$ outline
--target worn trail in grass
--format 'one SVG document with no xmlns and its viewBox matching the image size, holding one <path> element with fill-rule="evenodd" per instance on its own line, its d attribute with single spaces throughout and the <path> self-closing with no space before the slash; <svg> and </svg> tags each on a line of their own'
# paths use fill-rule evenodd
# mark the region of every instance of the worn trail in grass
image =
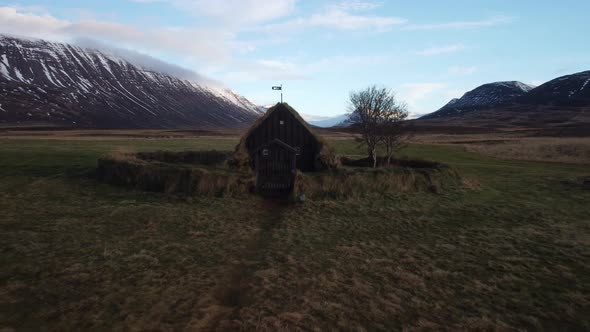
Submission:
<svg viewBox="0 0 590 332">
<path fill-rule="evenodd" d="M 250 305 L 255 294 L 252 294 L 256 272 L 268 267 L 268 263 L 265 259 L 268 254 L 268 250 L 274 237 L 274 232 L 283 220 L 284 214 L 290 207 L 288 202 L 273 200 L 260 200 L 255 208 L 263 212 L 259 219 L 259 229 L 245 247 L 229 266 L 224 277 L 214 290 L 213 297 L 216 301 L 212 304 L 213 313 L 198 324 L 204 330 L 214 331 L 219 329 L 226 330 L 234 330 L 241 328 L 240 317 L 240 310 Z"/>
</svg>

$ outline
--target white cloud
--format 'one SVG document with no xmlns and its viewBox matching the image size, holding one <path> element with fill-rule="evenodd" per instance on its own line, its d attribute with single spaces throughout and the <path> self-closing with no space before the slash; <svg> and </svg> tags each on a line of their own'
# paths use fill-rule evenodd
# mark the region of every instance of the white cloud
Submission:
<svg viewBox="0 0 590 332">
<path fill-rule="evenodd" d="M 163 2 L 199 17 L 207 18 L 205 28 L 181 28 L 159 27 L 149 21 L 141 25 L 126 24 L 92 19 L 66 20 L 51 15 L 42 8 L 12 6 L 0 7 L 0 32 L 69 42 L 87 38 L 118 47 L 167 58 L 180 58 L 187 64 L 198 67 L 200 72 L 227 82 L 271 80 L 278 81 L 311 79 L 322 74 L 335 75 L 344 72 L 354 72 L 364 67 L 392 63 L 392 56 L 370 55 L 342 55 L 309 60 L 304 58 L 266 58 L 251 60 L 240 60 L 239 54 L 255 51 L 259 46 L 289 41 L 289 34 L 259 34 L 253 36 L 258 40 L 238 40 L 241 32 L 253 32 L 302 31 L 308 29 L 323 29 L 322 33 L 346 33 L 350 31 L 387 31 L 397 27 L 407 30 L 457 29 L 491 26 L 510 22 L 512 18 L 498 17 L 485 20 L 423 25 L 409 25 L 405 19 L 391 16 L 380 16 L 376 10 L 381 6 L 381 2 L 354 0 L 343 1 L 322 7 L 319 11 L 305 16 L 295 17 L 297 0 L 222 0 L 216 1 L 194 0 L 130 0 L 137 2 Z M 445 89 L 443 84 L 435 83 L 404 84 L 399 90 L 401 98 L 414 108 L 422 104 L 434 94 L 442 94 Z M 424 49 L 418 53 L 425 56 L 458 52 L 466 48 L 461 43 Z M 183 72 L 182 68 L 174 68 L 145 58 L 147 64 L 181 77 L 191 76 L 193 72 Z M 450 74 L 467 75 L 475 71 L 475 67 L 455 67 L 448 70 Z"/>
<path fill-rule="evenodd" d="M 405 24 L 408 20 L 401 18 L 395 17 L 360 14 L 355 12 L 373 10 L 380 5 L 372 2 L 350 1 L 346 1 L 338 4 L 327 6 L 322 12 L 306 17 L 300 17 L 279 23 L 271 24 L 256 28 L 253 30 L 263 30 L 271 32 L 282 31 L 296 31 L 313 28 L 329 28 L 339 30 L 366 30 L 385 31 L 389 30 L 395 26 Z"/>
<path fill-rule="evenodd" d="M 465 46 L 462 44 L 454 44 L 452 45 L 443 46 L 437 47 L 431 47 L 418 52 L 418 54 L 425 56 L 429 56 L 445 54 L 454 53 L 465 49 Z"/>
<path fill-rule="evenodd" d="M 392 61 L 392 58 L 388 56 L 372 55 L 362 55 L 358 56 L 336 56 L 323 58 L 312 62 L 302 62 L 292 58 L 272 59 L 263 59 L 252 62 L 235 62 L 232 67 L 240 69 L 226 73 L 224 79 L 230 81 L 239 81 L 244 82 L 266 80 L 276 80 L 280 81 L 291 80 L 308 80 L 318 74 L 341 73 L 345 70 L 352 68 L 359 69 L 377 65 L 381 65 Z"/>
<path fill-rule="evenodd" d="M 317 72 L 326 72 L 335 71 L 342 74 L 342 70 L 353 68 L 360 69 L 378 65 L 382 65 L 394 61 L 393 56 L 383 55 L 358 55 L 352 56 L 334 56 L 321 59 L 306 65 L 305 67 L 308 71 L 316 73 Z"/>
<path fill-rule="evenodd" d="M 103 49 L 109 47 L 132 50 L 142 53 L 160 57 L 165 56 L 182 57 L 186 63 L 191 63 L 199 66 L 199 71 L 229 81 L 286 80 L 309 80 L 314 74 L 339 71 L 352 67 L 362 67 L 385 63 L 389 57 L 372 55 L 358 56 L 337 56 L 306 62 L 291 58 L 265 59 L 242 61 L 235 59 L 233 55 L 254 51 L 256 44 L 273 42 L 269 39 L 248 42 L 236 40 L 236 35 L 226 30 L 205 29 L 145 27 L 118 23 L 93 20 L 71 21 L 60 19 L 38 11 L 29 13 L 25 8 L 15 7 L 0 7 L 0 29 L 3 33 L 27 36 L 67 42 L 84 40 L 92 46 Z M 368 24 L 367 19 L 334 9 L 331 13 L 333 21 L 326 16 L 314 18 L 313 24 L 339 26 L 343 24 L 342 28 L 359 28 L 365 26 L 381 26 L 374 21 Z M 354 11 L 367 10 L 374 8 L 371 4 L 357 1 L 339 4 L 344 8 Z M 337 20 L 338 15 L 344 15 L 350 19 L 343 22 Z M 194 41 L 207 40 L 207 43 Z"/>
<path fill-rule="evenodd" d="M 404 19 L 392 17 L 366 16 L 355 15 L 344 11 L 338 11 L 334 10 L 321 14 L 314 15 L 308 20 L 303 23 L 311 27 L 327 27 L 342 30 L 350 30 L 371 29 L 380 31 L 384 31 L 389 29 L 396 25 L 402 24 L 407 21 Z"/>
<path fill-rule="evenodd" d="M 290 15 L 295 11 L 296 0 L 216 0 L 212 1 L 208 0 L 131 0 L 135 2 L 145 3 L 162 2 L 169 3 L 196 16 L 205 16 L 220 19 L 230 24 L 234 25 L 246 23 L 256 23 L 265 22 Z"/>
<path fill-rule="evenodd" d="M 236 70 L 230 70 L 223 75 L 223 81 L 242 82 L 248 82 L 264 80 L 277 80 L 281 81 L 286 80 L 306 80 L 311 78 L 300 69 L 298 65 L 294 62 L 286 60 L 266 59 L 263 59 L 250 62 L 240 61 L 234 63 L 233 68 L 239 68 Z"/>
<path fill-rule="evenodd" d="M 347 0 L 333 5 L 330 7 L 346 11 L 366 11 L 373 10 L 382 6 L 381 2 L 366 1 L 354 0 Z"/>
<path fill-rule="evenodd" d="M 188 69 L 161 60 L 142 53 L 130 50 L 113 47 L 92 39 L 82 38 L 74 41 L 75 45 L 85 48 L 94 49 L 98 49 L 105 53 L 114 55 L 122 58 L 139 67 L 158 72 L 165 73 L 172 76 L 211 86 L 219 86 L 223 85 L 219 82 Z"/>
<path fill-rule="evenodd" d="M 21 13 L 22 9 L 17 7 L 0 7 L 0 30 L 4 33 L 44 37 L 53 37 L 55 32 L 68 26 L 68 23 L 57 19 L 49 15 L 30 12 L 26 13 Z"/>
<path fill-rule="evenodd" d="M 416 107 L 418 103 L 426 98 L 431 94 L 444 88 L 445 88 L 445 85 L 440 83 L 408 83 L 402 85 L 400 91 L 399 90 L 400 99 L 406 102 L 410 107 Z"/>
<path fill-rule="evenodd" d="M 271 31 L 284 30 L 288 31 L 322 27 L 343 30 L 350 30 L 371 29 L 379 31 L 386 31 L 396 26 L 403 25 L 402 30 L 428 30 L 451 29 L 464 29 L 494 26 L 512 22 L 515 17 L 503 16 L 496 16 L 476 21 L 461 21 L 431 24 L 414 24 L 408 25 L 406 19 L 396 17 L 360 14 L 359 12 L 374 11 L 384 4 L 380 1 L 354 0 L 345 0 L 325 6 L 323 11 L 307 17 L 300 17 L 278 23 L 267 25 L 261 29 Z M 167 3 L 175 7 L 199 17 L 208 17 L 222 20 L 229 26 L 247 28 L 253 24 L 258 24 L 292 16 L 296 11 L 297 0 L 128 0 L 139 3 Z M 259 26 L 251 29 L 260 30 Z"/>
<path fill-rule="evenodd" d="M 296 0 L 176 0 L 130 0 L 141 3 L 152 3 L 157 2 L 168 3 L 176 7 L 189 12 L 196 16 L 209 17 L 220 19 L 233 26 L 256 23 L 263 23 L 292 15 L 296 10 Z M 353 15 L 352 12 L 368 11 L 373 10 L 381 6 L 381 2 L 354 0 L 346 0 L 326 6 L 325 11 L 307 18 L 301 18 L 273 25 L 272 29 L 283 28 L 294 29 L 306 27 L 331 27 L 344 30 L 368 28 L 384 29 L 396 24 L 404 23 L 406 21 L 396 18 L 373 16 Z"/>
<path fill-rule="evenodd" d="M 415 24 L 404 26 L 402 30 L 414 31 L 419 30 L 431 30 L 454 29 L 458 30 L 463 29 L 470 29 L 475 28 L 496 26 L 513 22 L 515 19 L 514 17 L 504 16 L 495 16 L 490 18 L 477 21 L 460 21 L 443 23 L 433 24 Z"/>
<path fill-rule="evenodd" d="M 461 75 L 465 76 L 474 74 L 477 70 L 478 69 L 474 66 L 468 66 L 470 67 L 462 66 L 453 66 L 448 69 L 448 73 L 452 75 L 461 76 Z"/>
<path fill-rule="evenodd" d="M 226 31 L 213 29 L 186 29 L 142 28 L 132 25 L 91 20 L 72 22 L 55 18 L 51 15 L 20 11 L 17 7 L 0 7 L 0 29 L 3 33 L 50 39 L 51 40 L 69 41 L 79 38 L 91 38 L 111 43 L 119 47 L 143 51 L 151 51 L 157 53 L 180 54 L 201 61 L 213 63 L 227 61 L 230 57 L 232 51 L 244 49 L 248 50 L 248 46 L 234 41 L 234 34 Z M 208 43 L 193 42 L 207 39 Z"/>
</svg>

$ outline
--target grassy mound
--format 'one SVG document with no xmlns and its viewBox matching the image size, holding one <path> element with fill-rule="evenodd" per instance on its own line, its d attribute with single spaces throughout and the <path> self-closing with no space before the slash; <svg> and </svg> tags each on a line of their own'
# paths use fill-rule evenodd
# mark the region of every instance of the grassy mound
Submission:
<svg viewBox="0 0 590 332">
<path fill-rule="evenodd" d="M 140 190 L 191 195 L 218 196 L 233 196 L 245 194 L 253 191 L 254 179 L 251 173 L 239 172 L 233 172 L 220 167 L 216 168 L 207 166 L 221 165 L 225 159 L 227 155 L 213 151 L 205 151 L 203 152 L 161 152 L 130 154 L 113 154 L 99 159 L 97 173 L 99 180 L 111 184 L 129 186 Z"/>
<path fill-rule="evenodd" d="M 447 188 L 461 184 L 461 178 L 455 170 L 442 164 L 437 164 L 432 167 L 391 166 L 387 168 L 381 168 L 373 169 L 360 167 L 343 169 L 336 172 L 314 174 L 297 173 L 295 195 L 302 193 L 311 198 L 326 198 L 331 199 L 340 198 L 361 197 L 373 194 L 384 194 L 398 192 L 427 192 L 439 193 Z M 411 164 L 415 161 L 406 161 L 405 163 Z M 417 163 L 417 165 L 425 166 L 423 164 Z"/>
<path fill-rule="evenodd" d="M 127 186 L 141 190 L 188 195 L 221 196 L 236 196 L 255 192 L 255 175 L 250 171 L 238 171 L 228 163 L 228 154 L 217 151 L 189 151 L 179 152 L 157 151 L 158 152 L 123 153 L 113 154 L 98 160 L 98 168 L 97 172 L 99 180 L 111 184 Z M 381 194 L 397 192 L 416 192 L 421 191 L 439 193 L 445 188 L 460 183 L 460 178 L 456 171 L 443 164 L 428 161 L 404 159 L 394 160 L 388 167 L 379 167 L 375 169 L 368 167 L 371 163 L 368 159 L 355 160 L 342 157 L 343 168 L 337 170 L 309 173 L 297 173 L 294 195 L 304 194 L 310 199 L 328 199 L 360 197 L 372 194 Z M 379 165 L 385 165 L 386 159 L 379 159 Z"/>
</svg>

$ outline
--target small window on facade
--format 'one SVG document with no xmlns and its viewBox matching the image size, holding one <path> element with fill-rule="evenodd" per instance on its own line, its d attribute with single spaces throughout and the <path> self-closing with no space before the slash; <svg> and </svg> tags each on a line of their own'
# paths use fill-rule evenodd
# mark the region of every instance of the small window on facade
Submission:
<svg viewBox="0 0 590 332">
<path fill-rule="evenodd" d="M 284 125 L 284 121 L 282 120 L 280 120 L 280 125 Z"/>
<path fill-rule="evenodd" d="M 264 156 L 268 156 L 269 154 L 269 150 L 267 149 L 263 149 L 262 151 L 262 155 Z"/>
</svg>

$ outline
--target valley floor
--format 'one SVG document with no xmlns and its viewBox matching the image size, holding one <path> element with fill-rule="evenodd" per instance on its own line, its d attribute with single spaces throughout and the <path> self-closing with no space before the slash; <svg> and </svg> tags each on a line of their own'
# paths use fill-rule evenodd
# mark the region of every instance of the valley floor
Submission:
<svg viewBox="0 0 590 332">
<path fill-rule="evenodd" d="M 439 193 L 377 193 L 358 199 L 309 201 L 296 205 L 285 205 L 257 198 L 184 197 L 142 192 L 99 183 L 92 177 L 98 156 L 114 151 L 186 150 L 203 149 L 233 150 L 238 138 L 234 135 L 189 135 L 182 137 L 142 137 L 133 133 L 127 137 L 59 137 L 36 139 L 33 135 L 0 137 L 0 229 L 2 236 L 0 251 L 0 330 L 289 330 L 293 329 L 396 330 L 511 330 L 590 330 L 590 217 L 588 206 L 590 191 L 579 179 L 590 176 L 588 165 L 504 160 L 469 151 L 461 144 L 438 144 L 441 140 L 409 144 L 402 154 L 447 163 L 462 173 L 464 185 Z M 339 155 L 362 156 L 363 152 L 352 139 L 340 135 L 331 139 Z"/>
<path fill-rule="evenodd" d="M 505 133 L 485 134 L 457 135 L 442 134 L 438 135 L 421 135 L 414 138 L 414 143 L 431 144 L 445 144 L 456 145 L 465 147 L 468 151 L 478 153 L 482 155 L 507 160 L 522 160 L 572 164 L 590 165 L 590 137 L 552 137 L 534 136 L 523 134 L 516 132 L 503 132 Z"/>
</svg>

